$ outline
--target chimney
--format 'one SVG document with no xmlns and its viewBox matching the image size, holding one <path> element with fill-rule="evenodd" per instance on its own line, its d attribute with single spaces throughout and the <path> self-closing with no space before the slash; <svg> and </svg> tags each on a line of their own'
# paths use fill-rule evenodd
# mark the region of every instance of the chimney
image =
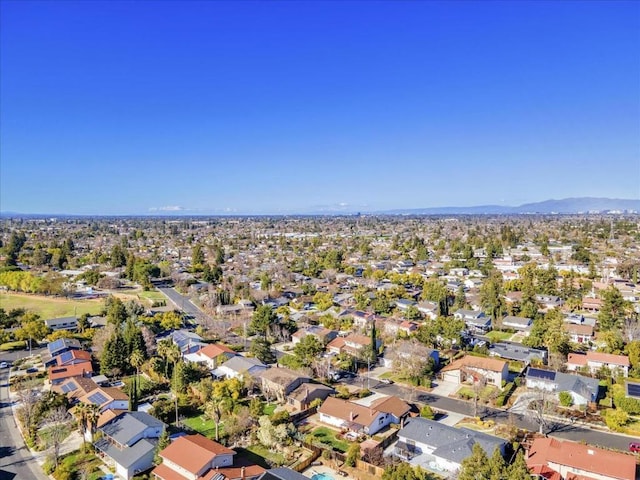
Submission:
<svg viewBox="0 0 640 480">
<path fill-rule="evenodd" d="M 245 479 L 245 466 L 242 466 L 241 469 L 241 474 L 240 472 L 241 478 L 243 480 Z"/>
<path fill-rule="evenodd" d="M 350 421 L 352 421 L 353 422 L 355 417 L 353 411 L 352 412 L 351 410 L 349 415 Z"/>
</svg>

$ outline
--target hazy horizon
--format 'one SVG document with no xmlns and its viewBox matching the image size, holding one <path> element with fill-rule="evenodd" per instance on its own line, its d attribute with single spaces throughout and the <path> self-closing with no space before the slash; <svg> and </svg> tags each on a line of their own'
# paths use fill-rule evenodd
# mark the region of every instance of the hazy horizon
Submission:
<svg viewBox="0 0 640 480">
<path fill-rule="evenodd" d="M 286 214 L 316 210 L 362 212 L 449 206 L 502 205 L 507 206 L 574 197 L 640 199 L 640 3 L 619 1 L 533 2 L 91 2 L 5 1 L 0 4 L 0 211 L 75 215 L 214 214 Z"/>
</svg>

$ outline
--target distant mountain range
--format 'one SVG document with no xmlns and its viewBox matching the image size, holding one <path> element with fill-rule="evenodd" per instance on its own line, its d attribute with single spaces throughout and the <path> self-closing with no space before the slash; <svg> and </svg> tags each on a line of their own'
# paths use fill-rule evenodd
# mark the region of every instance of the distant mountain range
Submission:
<svg viewBox="0 0 640 480">
<path fill-rule="evenodd" d="M 258 214 L 264 216 L 297 215 L 324 215 L 328 216 L 351 215 L 358 213 L 373 215 L 503 215 L 526 214 L 559 214 L 604 213 L 640 213 L 640 199 L 618 199 L 586 197 L 549 200 L 517 206 L 489 205 L 458 207 L 451 206 L 387 210 L 381 211 L 374 211 L 364 208 L 358 212 L 353 206 L 342 204 L 336 206 L 314 207 L 306 211 L 294 211 L 270 214 L 266 213 Z M 201 211 L 197 212 L 185 209 L 180 211 L 148 214 L 97 215 L 51 214 L 28 214 L 12 212 L 0 212 L 0 218 L 38 218 L 61 217 L 85 217 L 98 216 L 110 217 L 114 216 L 133 217 L 172 217 L 225 216 L 255 216 L 256 214 L 244 213 L 224 214 Z"/>
<path fill-rule="evenodd" d="M 567 214 L 621 212 L 635 213 L 640 212 L 640 200 L 634 199 L 618 199 L 587 197 L 580 197 L 555 200 L 553 199 L 540 202 L 524 204 L 519 206 L 488 205 L 461 207 L 435 207 L 412 209 L 403 209 L 391 210 L 378 213 L 401 215 L 447 215 L 470 214 L 476 215 L 489 214 L 497 215 L 520 214 Z"/>
</svg>

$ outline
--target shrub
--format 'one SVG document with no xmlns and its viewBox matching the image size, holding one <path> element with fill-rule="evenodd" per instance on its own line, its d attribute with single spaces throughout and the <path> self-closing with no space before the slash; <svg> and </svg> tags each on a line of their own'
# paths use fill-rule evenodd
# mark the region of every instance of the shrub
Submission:
<svg viewBox="0 0 640 480">
<path fill-rule="evenodd" d="M 358 392 L 358 396 L 359 398 L 363 398 L 368 396 L 372 394 L 372 392 L 368 389 L 363 389 Z"/>
<path fill-rule="evenodd" d="M 435 418 L 435 414 L 432 409 L 429 405 L 424 405 L 420 410 L 420 415 L 421 417 L 433 420 Z"/>
<path fill-rule="evenodd" d="M 290 416 L 289 412 L 285 410 L 281 410 L 274 413 L 271 417 L 271 422 L 273 426 L 278 425 L 280 424 L 289 422 Z"/>
<path fill-rule="evenodd" d="M 561 406 L 565 407 L 569 407 L 573 405 L 573 398 L 569 392 L 565 391 L 561 391 L 558 395 L 559 401 Z"/>
<path fill-rule="evenodd" d="M 623 431 L 625 426 L 629 419 L 629 415 L 624 411 L 619 409 L 609 410 L 605 416 L 605 420 L 607 427 L 613 431 Z"/>
</svg>

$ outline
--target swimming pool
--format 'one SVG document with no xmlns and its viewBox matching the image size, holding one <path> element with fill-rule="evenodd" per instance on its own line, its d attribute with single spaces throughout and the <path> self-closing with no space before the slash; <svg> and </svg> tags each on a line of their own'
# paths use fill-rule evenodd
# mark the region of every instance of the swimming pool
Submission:
<svg viewBox="0 0 640 480">
<path fill-rule="evenodd" d="M 311 480 L 335 480 L 334 477 L 328 474 L 324 473 L 316 473 L 312 475 Z"/>
</svg>

